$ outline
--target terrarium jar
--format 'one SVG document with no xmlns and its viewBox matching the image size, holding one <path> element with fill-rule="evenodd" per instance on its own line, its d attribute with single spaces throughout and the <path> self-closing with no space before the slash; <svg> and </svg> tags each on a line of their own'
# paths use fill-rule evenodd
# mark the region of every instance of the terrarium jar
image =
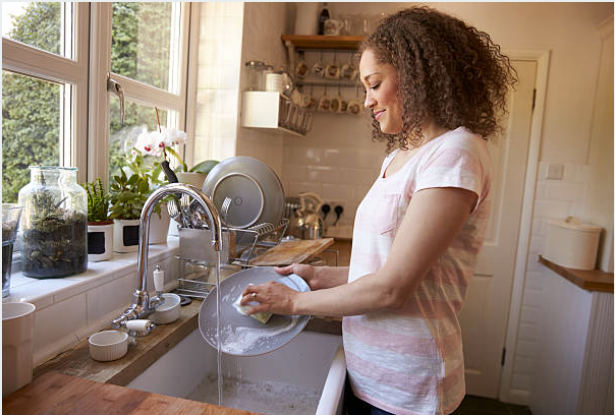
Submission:
<svg viewBox="0 0 615 415">
<path fill-rule="evenodd" d="M 76 274 L 86 271 L 88 258 L 87 239 L 87 196 L 85 191 L 76 181 L 77 168 L 64 167 L 31 166 L 31 182 L 19 191 L 19 204 L 23 207 L 21 227 L 22 231 L 22 271 L 24 275 L 37 278 L 62 277 Z"/>
</svg>

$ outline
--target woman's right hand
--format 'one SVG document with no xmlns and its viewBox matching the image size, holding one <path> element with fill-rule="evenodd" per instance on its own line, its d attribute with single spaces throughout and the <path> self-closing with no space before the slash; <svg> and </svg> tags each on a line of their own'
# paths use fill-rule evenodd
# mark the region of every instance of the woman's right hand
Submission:
<svg viewBox="0 0 615 415">
<path fill-rule="evenodd" d="M 294 273 L 304 279 L 308 284 L 311 290 L 315 291 L 316 290 L 323 288 L 318 276 L 317 268 L 311 265 L 305 264 L 294 263 L 284 267 L 274 267 L 274 270 L 278 273 L 282 275 L 289 275 Z"/>
</svg>

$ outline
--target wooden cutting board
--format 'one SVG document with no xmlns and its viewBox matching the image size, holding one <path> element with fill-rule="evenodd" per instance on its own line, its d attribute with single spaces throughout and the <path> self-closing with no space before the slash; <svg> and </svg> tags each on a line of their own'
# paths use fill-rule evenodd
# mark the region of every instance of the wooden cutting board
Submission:
<svg viewBox="0 0 615 415">
<path fill-rule="evenodd" d="M 151 415 L 155 414 L 176 415 L 249 415 L 254 413 L 246 411 L 223 407 L 174 397 L 151 393 L 123 387 L 50 372 L 34 380 L 34 382 L 3 399 L 2 404 L 2 413 L 14 415 L 109 415 Z"/>
<path fill-rule="evenodd" d="M 261 266 L 289 265 L 293 263 L 301 263 L 314 256 L 319 254 L 335 243 L 333 238 L 322 238 L 324 239 L 306 240 L 296 239 L 281 243 L 274 247 L 268 250 L 263 254 L 252 259 L 249 263 L 250 265 Z"/>
</svg>

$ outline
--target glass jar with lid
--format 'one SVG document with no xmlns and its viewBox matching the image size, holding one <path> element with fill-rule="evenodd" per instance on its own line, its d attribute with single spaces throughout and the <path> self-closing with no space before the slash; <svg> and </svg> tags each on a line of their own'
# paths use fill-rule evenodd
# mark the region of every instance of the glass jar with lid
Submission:
<svg viewBox="0 0 615 415">
<path fill-rule="evenodd" d="M 264 91 L 264 72 L 267 66 L 264 62 L 258 61 L 249 61 L 245 64 L 248 69 L 248 91 Z"/>
<path fill-rule="evenodd" d="M 85 191 L 76 181 L 77 168 L 71 167 L 39 166 L 30 166 L 31 181 L 19 191 L 18 200 L 23 209 L 21 221 L 22 237 L 22 271 L 24 275 L 37 278 L 63 277 L 76 274 L 86 271 L 88 255 L 87 244 L 87 196 Z"/>
</svg>

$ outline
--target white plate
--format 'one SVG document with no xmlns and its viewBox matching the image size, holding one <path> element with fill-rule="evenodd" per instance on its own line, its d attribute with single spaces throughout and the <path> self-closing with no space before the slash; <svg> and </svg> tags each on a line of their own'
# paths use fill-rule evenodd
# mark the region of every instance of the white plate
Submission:
<svg viewBox="0 0 615 415">
<path fill-rule="evenodd" d="M 246 269 L 233 274 L 220 283 L 221 303 L 221 322 L 222 351 L 227 354 L 239 356 L 254 356 L 263 354 L 276 350 L 289 342 L 303 330 L 309 321 L 310 316 L 299 316 L 273 315 L 267 324 L 263 324 L 251 317 L 240 314 L 233 305 L 248 284 L 260 284 L 270 281 L 280 282 L 297 291 L 304 292 L 310 291 L 308 284 L 300 277 L 294 274 L 287 276 L 281 276 L 274 271 L 272 266 Z M 217 348 L 216 289 L 214 288 L 203 302 L 199 314 L 199 328 L 202 335 L 212 347 Z"/>
<path fill-rule="evenodd" d="M 226 219 L 226 225 L 233 228 L 243 229 L 263 223 L 270 223 L 277 226 L 282 219 L 285 203 L 284 192 L 281 182 L 275 172 L 264 163 L 256 159 L 248 157 L 232 157 L 219 163 L 209 172 L 203 185 L 203 190 L 212 200 L 219 212 L 225 199 L 229 196 L 232 200 Z"/>
</svg>

